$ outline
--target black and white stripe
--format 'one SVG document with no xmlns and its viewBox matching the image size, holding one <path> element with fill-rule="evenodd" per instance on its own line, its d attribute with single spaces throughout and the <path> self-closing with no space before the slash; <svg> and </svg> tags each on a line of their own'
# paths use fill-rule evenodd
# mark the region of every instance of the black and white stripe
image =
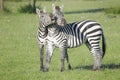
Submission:
<svg viewBox="0 0 120 80">
<path fill-rule="evenodd" d="M 40 11 L 42 10 L 36 9 L 36 11 L 40 19 L 39 28 L 38 29 L 37 36 L 40 52 L 40 70 L 43 71 L 47 71 L 49 70 L 45 68 L 44 70 L 44 62 L 43 64 L 44 60 L 44 46 L 47 44 L 47 49 L 46 47 L 47 50 L 48 48 L 49 47 L 49 51 L 51 53 L 49 53 L 52 57 L 52 54 L 50 54 L 54 51 L 51 51 L 55 48 L 54 47 L 50 47 L 48 46 L 50 44 L 50 46 L 52 46 L 50 43 L 50 41 L 49 44 L 46 43 L 48 41 L 46 39 L 48 38 L 48 29 L 47 28 L 55 25 L 54 20 L 55 20 L 52 14 L 47 13 L 46 10 Z M 49 55 L 47 53 L 46 55 L 46 63 L 50 62 L 51 61 L 47 59 L 49 59 Z M 69 70 L 71 67 L 69 63 L 68 57 L 66 57 L 66 61 L 67 59 Z M 64 55 L 68 56 L 67 53 Z M 49 30 L 52 31 L 50 29 Z M 53 32 L 49 32 L 51 33 Z M 49 35 L 50 37 L 50 34 Z"/>
<path fill-rule="evenodd" d="M 99 23 L 96 22 L 91 20 L 83 20 L 85 21 L 71 23 L 66 25 L 65 27 L 59 27 L 61 26 L 53 27 L 54 28 L 58 29 L 55 31 L 49 31 L 52 29 L 48 28 L 48 34 L 49 32 L 48 36 L 48 40 L 53 42 L 55 45 L 59 47 L 63 42 L 65 39 L 67 43 L 66 42 L 66 47 L 70 48 L 79 46 L 83 44 L 84 43 L 88 43 L 86 44 L 90 43 L 89 44 L 91 51 L 94 50 L 100 50 L 100 46 L 99 45 L 100 39 L 103 34 L 103 31 Z M 49 36 L 50 33 L 52 36 Z"/>
<path fill-rule="evenodd" d="M 38 9 L 37 7 L 36 12 L 37 13 L 40 20 L 39 25 L 39 27 L 37 33 L 37 38 L 40 52 L 40 70 L 44 71 L 44 63 L 43 65 L 44 57 L 44 47 L 46 44 L 46 39 L 48 31 L 47 30 L 46 26 L 50 23 L 47 22 L 52 20 L 51 19 L 48 13 L 47 14 L 45 9 L 43 9 L 43 11 Z"/>
<path fill-rule="evenodd" d="M 48 31 L 47 44 L 49 45 L 48 47 L 48 51 L 50 55 L 50 57 L 52 56 L 52 52 L 54 48 L 52 48 L 52 51 L 50 50 L 52 46 L 53 47 L 59 47 L 62 52 L 61 51 L 61 54 L 66 53 L 62 51 L 66 50 L 67 48 L 71 48 L 80 46 L 84 43 L 85 43 L 91 52 L 92 53 L 93 53 L 95 60 L 95 62 L 93 68 L 94 70 L 99 69 L 100 69 L 101 64 L 102 60 L 102 57 L 104 57 L 106 47 L 105 43 L 105 39 L 104 36 L 103 31 L 100 24 L 97 22 L 90 20 L 83 20 L 85 21 L 71 23 L 66 25 L 67 26 L 62 27 L 56 24 L 56 25 L 48 27 Z M 100 43 L 99 45 L 100 41 L 100 40 L 102 36 L 102 43 L 103 47 L 101 51 L 100 47 Z M 62 56 L 63 60 L 65 56 L 64 57 Z M 63 63 L 64 65 L 64 62 Z"/>
<path fill-rule="evenodd" d="M 37 33 L 37 38 L 38 40 L 41 44 L 45 44 L 46 43 L 47 31 L 46 26 L 45 28 L 46 25 L 41 22 L 40 21 L 39 26 Z"/>
<path fill-rule="evenodd" d="M 41 22 L 40 21 L 39 26 L 37 33 L 37 36 L 39 48 L 40 54 L 40 70 L 43 71 L 44 69 L 44 63 L 43 65 L 44 57 L 44 47 L 46 44 L 47 30 L 45 26 L 47 26 L 43 23 Z"/>
</svg>

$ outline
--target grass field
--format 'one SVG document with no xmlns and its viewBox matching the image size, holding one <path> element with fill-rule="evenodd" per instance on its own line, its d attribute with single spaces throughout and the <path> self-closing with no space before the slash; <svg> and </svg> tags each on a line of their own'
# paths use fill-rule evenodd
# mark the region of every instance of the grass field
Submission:
<svg viewBox="0 0 120 80">
<path fill-rule="evenodd" d="M 37 6 L 43 7 L 46 6 L 48 12 L 52 12 L 52 8 L 51 7 L 52 3 L 54 3 L 58 5 L 64 5 L 64 10 L 63 10 L 68 23 L 76 21 L 80 21 L 86 19 L 91 19 L 100 22 L 104 31 L 105 37 L 106 37 L 107 47 L 107 51 L 103 61 L 103 67 L 101 71 L 92 71 L 93 57 L 88 50 L 85 45 L 82 46 L 77 48 L 69 49 L 68 50 L 69 55 L 71 64 L 73 69 L 72 70 L 68 70 L 66 64 L 65 67 L 66 68 L 65 72 L 60 72 L 60 64 L 61 66 L 59 49 L 55 49 L 50 66 L 49 72 L 44 73 L 39 71 L 39 51 L 36 36 L 38 25 L 39 20 L 37 14 L 23 14 L 18 12 L 17 10 L 21 5 L 25 5 L 29 2 L 5 2 L 5 6 L 12 11 L 10 12 L 12 13 L 7 13 L 1 12 L 0 15 L 0 80 L 120 80 L 120 50 L 119 52 L 120 46 L 120 15 L 116 14 L 105 14 L 104 9 L 112 7 L 116 7 L 120 5 L 120 1 L 118 0 L 61 0 L 61 2 L 47 2 L 43 1 L 37 2 Z"/>
</svg>

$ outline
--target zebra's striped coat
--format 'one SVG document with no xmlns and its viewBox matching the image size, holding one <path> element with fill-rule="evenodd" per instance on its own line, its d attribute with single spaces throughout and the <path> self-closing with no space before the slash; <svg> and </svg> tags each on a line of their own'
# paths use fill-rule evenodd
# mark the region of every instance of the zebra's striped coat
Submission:
<svg viewBox="0 0 120 80">
<path fill-rule="evenodd" d="M 40 70 L 42 71 L 46 71 L 46 69 L 44 69 L 44 63 L 43 65 L 44 57 L 44 46 L 47 44 L 46 41 L 48 33 L 48 31 L 47 27 L 51 25 L 52 24 L 54 24 L 53 14 L 50 14 L 46 12 L 45 7 L 43 11 L 41 11 L 38 9 L 36 9 L 36 13 L 37 13 L 40 19 L 39 26 L 37 33 L 37 37 L 40 51 Z M 69 69 L 72 67 L 70 66 L 68 58 L 65 59 L 67 60 Z M 48 55 L 46 55 L 46 62 L 48 61 L 47 58 L 48 60 Z M 66 56 L 68 56 L 67 53 Z"/>
<path fill-rule="evenodd" d="M 64 63 L 65 53 L 67 53 L 67 48 L 71 48 L 80 46 L 84 43 L 85 43 L 91 52 L 92 53 L 93 53 L 95 60 L 95 62 L 93 68 L 94 70 L 99 69 L 100 69 L 102 61 L 102 57 L 104 56 L 105 52 L 105 41 L 102 28 L 101 27 L 99 23 L 91 20 L 83 20 L 85 21 L 71 23 L 66 25 L 67 26 L 62 27 L 56 24 L 52 26 L 48 26 L 48 33 L 47 40 L 48 50 L 47 48 L 49 56 L 51 57 L 54 49 L 55 47 L 59 47 L 61 51 L 62 56 L 61 59 L 62 60 L 63 58 L 63 67 L 62 65 L 64 71 Z M 100 44 L 100 38 L 102 37 L 103 48 L 101 51 L 100 47 L 99 42 Z M 48 68 L 48 67 L 49 66 L 45 67 Z M 66 52 L 63 51 L 65 50 Z M 48 60 L 49 62 L 49 59 Z"/>
<path fill-rule="evenodd" d="M 49 28 L 48 29 L 48 35 L 47 40 L 51 41 L 54 45 L 55 43 L 55 46 L 60 47 L 60 43 L 62 46 L 63 42 L 65 42 L 66 40 L 65 47 L 69 48 L 76 47 L 77 47 L 83 44 L 84 43 L 91 41 L 89 44 L 91 44 L 91 48 L 92 46 L 96 49 L 99 49 L 99 45 L 95 45 L 96 42 L 97 44 L 100 40 L 101 35 L 102 37 L 103 32 L 101 27 L 100 24 L 94 21 L 90 20 L 83 20 L 85 21 L 71 23 L 66 25 L 65 27 L 58 26 L 56 25 L 58 27 L 51 27 L 54 28 L 53 30 Z M 96 40 L 97 39 L 99 40 Z"/>
<path fill-rule="evenodd" d="M 51 23 L 51 18 L 46 16 L 49 16 L 48 12 L 47 14 L 46 11 L 44 8 L 43 11 L 42 11 L 37 8 L 36 11 L 36 12 L 38 15 L 40 20 L 39 25 L 39 27 L 37 33 L 37 38 L 40 52 L 40 70 L 43 71 L 44 71 L 44 63 L 43 65 L 44 57 L 44 47 L 46 44 L 47 30 L 46 26 L 49 24 L 48 21 Z"/>
<path fill-rule="evenodd" d="M 100 69 L 102 61 L 102 57 L 104 56 L 105 52 L 106 45 L 105 44 L 105 39 L 103 33 L 103 31 L 99 23 L 96 22 L 91 20 L 86 20 L 84 21 L 71 23 L 63 26 L 59 26 L 59 22 L 61 23 L 64 17 L 60 16 L 59 18 L 59 14 L 56 19 L 56 16 L 53 16 L 54 14 L 52 16 L 48 15 L 46 15 L 46 19 L 44 20 L 43 21 L 47 23 L 46 27 L 47 27 L 48 34 L 46 38 L 47 42 L 46 53 L 46 63 L 44 71 L 48 71 L 49 64 L 55 47 L 59 47 L 60 48 L 61 56 L 61 63 L 62 61 L 61 67 L 61 71 L 64 71 L 64 61 L 65 57 L 67 59 L 69 68 L 71 68 L 70 64 L 69 63 L 67 51 L 67 48 L 77 47 L 83 45 L 81 44 L 85 43 L 89 49 L 93 54 L 94 58 L 94 64 L 93 69 L 96 70 Z M 103 48 L 101 51 L 100 47 L 99 42 L 100 44 L 100 39 L 102 36 L 102 44 Z M 65 22 L 65 19 L 64 20 Z"/>
</svg>

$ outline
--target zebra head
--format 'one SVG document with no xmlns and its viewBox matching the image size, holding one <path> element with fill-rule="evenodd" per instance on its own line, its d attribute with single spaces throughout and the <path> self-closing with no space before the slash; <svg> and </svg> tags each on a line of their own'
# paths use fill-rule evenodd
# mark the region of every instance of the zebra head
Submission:
<svg viewBox="0 0 120 80">
<path fill-rule="evenodd" d="M 55 6 L 55 4 L 52 4 L 53 12 L 54 17 L 56 17 L 57 21 L 56 21 L 58 25 L 62 27 L 66 26 L 67 23 L 65 17 L 64 19 L 64 15 L 62 11 L 63 9 L 63 5 L 59 7 L 60 6 Z"/>
<path fill-rule="evenodd" d="M 55 6 L 55 4 L 52 4 L 53 11 L 53 15 L 57 17 L 58 18 L 64 17 L 62 10 L 63 10 L 63 5 L 59 7 L 60 6 Z"/>
<path fill-rule="evenodd" d="M 48 13 L 46 12 L 46 8 L 44 7 L 43 11 L 42 11 L 37 8 L 36 9 L 36 13 L 38 14 L 40 21 L 44 26 L 45 27 L 49 26 L 55 23 L 55 18 L 52 13 Z"/>
</svg>

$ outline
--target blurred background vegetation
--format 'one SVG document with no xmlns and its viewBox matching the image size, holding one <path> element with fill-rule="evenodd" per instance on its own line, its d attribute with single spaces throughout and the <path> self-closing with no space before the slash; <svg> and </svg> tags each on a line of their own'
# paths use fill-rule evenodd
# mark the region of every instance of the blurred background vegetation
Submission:
<svg viewBox="0 0 120 80">
<path fill-rule="evenodd" d="M 12 1 L 20 3 L 18 2 L 25 2 L 26 3 L 27 1 L 27 4 L 20 6 L 19 7 L 17 11 L 21 13 L 35 13 L 35 11 L 36 7 L 41 8 L 40 6 L 36 6 L 36 2 L 39 1 L 62 1 L 60 0 L 0 0 L 0 11 L 5 11 L 3 12 L 11 13 L 12 11 L 7 7 L 6 7 L 5 3 L 8 2 Z M 112 7 L 105 9 L 104 8 L 105 13 L 110 14 L 108 13 L 113 14 L 120 14 L 120 7 L 118 6 L 116 7 Z M 86 1 L 99 1 L 97 0 L 83 0 Z"/>
<path fill-rule="evenodd" d="M 8 9 L 10 8 L 5 7 L 7 6 L 5 4 L 4 6 L 5 2 L 15 1 L 13 2 L 28 2 L 28 4 L 21 6 L 20 7 L 18 10 L 18 12 L 23 13 L 35 13 L 36 5 L 36 1 L 41 1 L 39 0 L 0 0 L 0 10 L 7 12 L 12 12 Z M 51 0 L 40 0 L 43 1 L 53 1 Z M 40 7 L 39 6 L 39 8 L 40 8 Z"/>
</svg>

